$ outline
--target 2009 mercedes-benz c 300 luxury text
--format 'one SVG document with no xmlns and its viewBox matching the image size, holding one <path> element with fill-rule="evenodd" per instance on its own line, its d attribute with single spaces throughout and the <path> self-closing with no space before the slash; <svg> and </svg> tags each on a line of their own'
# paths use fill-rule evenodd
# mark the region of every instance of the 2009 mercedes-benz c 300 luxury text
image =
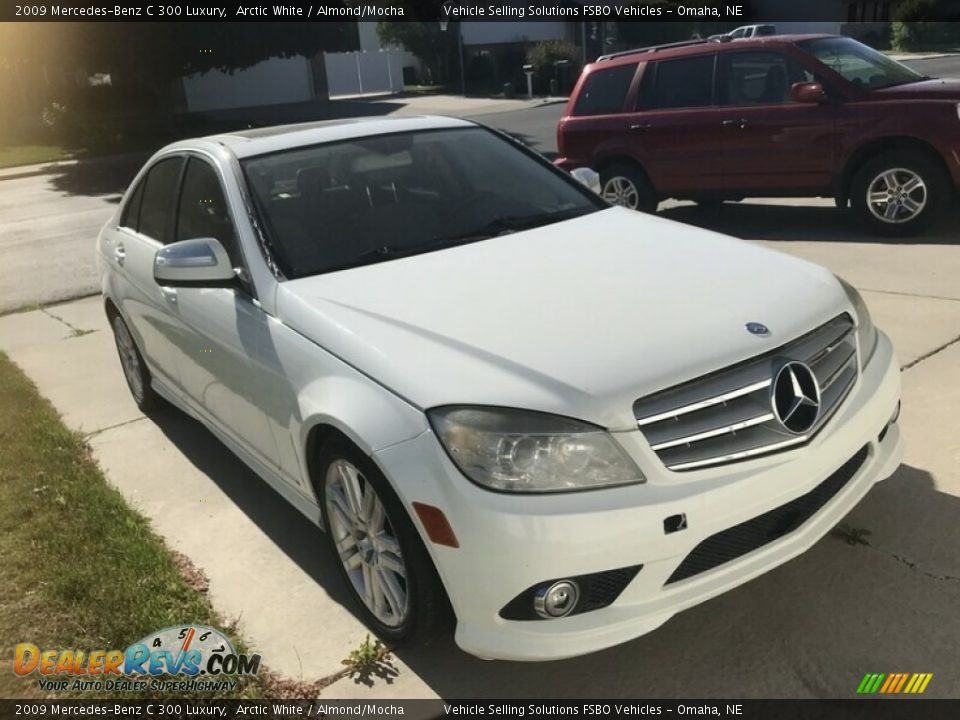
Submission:
<svg viewBox="0 0 960 720">
<path fill-rule="evenodd" d="M 900 462 L 899 373 L 890 341 L 874 327 L 858 291 L 820 267 L 734 239 L 606 204 L 583 183 L 506 136 L 469 122 L 445 117 L 338 122 L 255 130 L 176 143 L 158 152 L 142 169 L 97 241 L 103 295 L 130 391 L 145 411 L 163 398 L 198 419 L 292 504 L 322 528 L 366 623 L 391 642 L 427 637 L 452 617 L 459 647 L 483 658 L 538 660 L 572 656 L 614 645 L 656 629 L 675 613 L 756 577 L 809 548 Z"/>
</svg>

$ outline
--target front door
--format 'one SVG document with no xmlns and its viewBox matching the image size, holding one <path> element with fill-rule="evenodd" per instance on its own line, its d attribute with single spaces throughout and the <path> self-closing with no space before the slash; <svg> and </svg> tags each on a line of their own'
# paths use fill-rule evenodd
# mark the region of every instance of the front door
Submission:
<svg viewBox="0 0 960 720">
<path fill-rule="evenodd" d="M 746 50 L 722 53 L 719 71 L 719 93 L 723 114 L 722 153 L 727 191 L 739 194 L 782 194 L 794 191 L 804 194 L 829 190 L 832 180 L 836 147 L 836 106 L 828 101 L 820 104 L 800 103 L 793 100 L 791 88 L 794 83 L 816 80 L 812 72 L 788 55 L 773 50 Z"/>
<path fill-rule="evenodd" d="M 175 312 L 181 331 L 178 346 L 182 385 L 189 400 L 224 432 L 253 455 L 255 459 L 282 475 L 272 414 L 285 390 L 270 339 L 268 324 L 270 320 L 249 291 L 243 288 L 202 288 L 182 287 L 176 289 Z M 218 172 L 210 162 L 193 155 L 188 161 L 180 192 L 174 239 L 216 238 L 225 247 L 234 267 L 242 267 L 244 262 Z"/>
</svg>

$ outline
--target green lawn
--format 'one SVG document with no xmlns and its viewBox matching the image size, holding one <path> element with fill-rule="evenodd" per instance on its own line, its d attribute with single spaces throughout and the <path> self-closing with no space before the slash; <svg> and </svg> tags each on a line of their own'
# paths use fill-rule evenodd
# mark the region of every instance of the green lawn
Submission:
<svg viewBox="0 0 960 720">
<path fill-rule="evenodd" d="M 0 608 L 0 697 L 20 698 L 40 696 L 35 673 L 24 680 L 11 673 L 14 643 L 31 642 L 43 648 L 122 649 L 153 631 L 176 624 L 194 622 L 230 630 L 214 611 L 196 578 L 189 584 L 174 558 L 143 517 L 126 505 L 119 492 L 108 485 L 82 438 L 65 427 L 54 410 L 18 368 L 0 352 Z M 250 682 L 238 686 L 233 695 L 261 694 L 262 688 Z"/>
<path fill-rule="evenodd" d="M 69 159 L 73 156 L 71 152 L 60 146 L 54 145 L 29 145 L 7 146 L 0 145 L 0 168 L 14 167 L 16 166 L 50 162 Z"/>
</svg>

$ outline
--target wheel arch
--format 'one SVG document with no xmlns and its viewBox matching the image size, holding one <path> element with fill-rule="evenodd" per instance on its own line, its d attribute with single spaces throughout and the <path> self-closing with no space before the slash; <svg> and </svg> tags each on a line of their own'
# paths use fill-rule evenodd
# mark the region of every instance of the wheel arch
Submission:
<svg viewBox="0 0 960 720">
<path fill-rule="evenodd" d="M 104 311 L 109 321 L 112 322 L 116 316 L 120 316 L 120 312 L 117 306 L 109 296 L 104 296 L 103 302 L 104 306 Z"/>
<path fill-rule="evenodd" d="M 914 136 L 897 135 L 875 138 L 865 143 L 853 151 L 844 165 L 842 173 L 835 181 L 834 193 L 836 198 L 841 199 L 849 198 L 852 182 L 858 171 L 873 158 L 881 154 L 893 151 L 908 151 L 920 153 L 937 164 L 948 179 L 950 176 L 949 169 L 942 156 L 931 143 Z"/>
<path fill-rule="evenodd" d="M 597 160 L 595 170 L 600 173 L 618 164 L 628 164 L 633 166 L 643 173 L 647 180 L 653 188 L 654 186 L 649 174 L 643 164 L 633 156 L 623 153 L 614 153 L 605 156 Z"/>
<path fill-rule="evenodd" d="M 376 458 L 376 451 L 416 437 L 429 428 L 426 418 L 420 410 L 365 378 L 338 376 L 330 376 L 316 380 L 305 387 L 300 394 L 299 403 L 302 420 L 299 436 L 301 461 L 307 479 L 320 501 L 317 461 L 320 450 L 331 443 L 340 440 L 346 441 L 376 464 L 398 496 L 403 499 L 405 494 L 396 479 L 386 472 Z"/>
</svg>

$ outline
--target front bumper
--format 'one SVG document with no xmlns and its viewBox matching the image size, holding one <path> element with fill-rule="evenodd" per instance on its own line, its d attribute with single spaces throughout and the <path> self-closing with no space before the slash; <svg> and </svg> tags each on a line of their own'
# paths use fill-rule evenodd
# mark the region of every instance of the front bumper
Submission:
<svg viewBox="0 0 960 720">
<path fill-rule="evenodd" d="M 519 660 L 557 659 L 591 652 L 620 643 L 654 630 L 677 612 L 733 588 L 804 552 L 840 521 L 876 482 L 893 474 L 901 460 L 901 436 L 896 423 L 886 428 L 900 397 L 899 371 L 890 341 L 882 334 L 875 355 L 834 417 L 808 445 L 789 452 L 695 472 L 672 473 L 658 463 L 639 431 L 615 435 L 648 475 L 644 485 L 548 496 L 518 496 L 487 491 L 470 483 L 454 467 L 431 432 L 379 452 L 375 456 L 405 501 L 432 504 L 444 510 L 461 545 L 457 549 L 431 544 L 420 528 L 457 615 L 456 641 L 461 648 L 480 657 Z M 667 580 L 693 549 L 706 538 L 787 503 L 811 491 L 866 446 L 866 460 L 830 501 L 799 527 L 779 539 L 706 572 L 667 585 Z M 644 567 L 609 607 L 555 620 L 504 620 L 498 612 L 522 591 L 545 580 L 591 574 L 635 565 Z M 685 513 L 688 528 L 665 535 L 664 518 Z"/>
</svg>

